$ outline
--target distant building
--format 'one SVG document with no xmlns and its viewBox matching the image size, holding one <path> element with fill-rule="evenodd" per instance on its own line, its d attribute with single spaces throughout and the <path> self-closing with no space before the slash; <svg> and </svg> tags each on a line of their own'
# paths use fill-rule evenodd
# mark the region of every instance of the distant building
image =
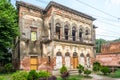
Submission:
<svg viewBox="0 0 120 80">
<path fill-rule="evenodd" d="M 63 64 L 69 69 L 76 69 L 77 65 L 80 64 L 87 68 L 92 68 L 92 59 L 94 58 L 95 50 L 94 45 L 95 47 L 95 28 L 93 25 L 94 18 L 90 16 L 72 9 L 62 5 L 55 2 L 50 2 L 45 9 L 40 8 L 25 2 L 17 1 L 17 6 L 19 18 L 19 25 L 20 37 L 16 38 L 15 49 L 13 57 L 13 62 L 18 69 L 30 70 L 32 69 L 39 70 L 43 70 L 43 69 L 51 71 L 55 71 L 59 70 L 62 66 Z"/>
<path fill-rule="evenodd" d="M 101 46 L 101 53 L 96 55 L 96 60 L 100 62 L 102 65 L 111 67 L 112 68 L 120 68 L 120 42 L 114 42 L 110 43 L 107 43 Z"/>
</svg>

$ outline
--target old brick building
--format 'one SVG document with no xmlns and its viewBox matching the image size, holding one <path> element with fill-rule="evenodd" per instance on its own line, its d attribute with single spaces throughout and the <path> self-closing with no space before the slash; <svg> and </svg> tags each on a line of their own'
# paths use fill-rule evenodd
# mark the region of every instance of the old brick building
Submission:
<svg viewBox="0 0 120 80">
<path fill-rule="evenodd" d="M 101 46 L 101 53 L 97 55 L 96 56 L 96 60 L 100 62 L 102 65 L 111 67 L 112 68 L 116 68 L 120 67 L 120 42 L 115 42 L 111 43 L 107 43 Z"/>
<path fill-rule="evenodd" d="M 45 9 L 43 9 L 27 3 L 19 1 L 17 1 L 17 6 L 19 13 L 19 23 L 20 37 L 16 39 L 15 47 L 15 51 L 13 57 L 13 61 L 16 66 L 20 69 L 29 70 L 33 69 L 38 70 L 45 69 L 51 71 L 55 71 L 59 70 L 62 66 L 63 64 L 69 69 L 76 69 L 77 64 L 82 64 L 83 66 L 87 68 L 91 68 L 92 66 L 92 60 L 94 57 L 95 49 L 94 51 L 95 39 L 95 28 L 93 25 L 94 18 L 90 16 L 72 9 L 52 1 L 49 3 Z"/>
</svg>

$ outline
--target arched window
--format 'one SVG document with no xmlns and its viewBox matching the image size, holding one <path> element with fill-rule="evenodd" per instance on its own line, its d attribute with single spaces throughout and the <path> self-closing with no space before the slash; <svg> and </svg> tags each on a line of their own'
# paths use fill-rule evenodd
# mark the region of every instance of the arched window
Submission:
<svg viewBox="0 0 120 80">
<path fill-rule="evenodd" d="M 69 52 L 67 52 L 66 51 L 65 56 L 70 56 Z"/>
<path fill-rule="evenodd" d="M 60 30 L 61 26 L 60 23 L 56 23 L 56 33 L 58 37 L 59 40 L 60 38 Z"/>
<path fill-rule="evenodd" d="M 72 29 L 72 38 L 74 42 L 76 39 L 76 30 L 75 25 Z"/>
<path fill-rule="evenodd" d="M 78 57 L 77 52 L 74 52 L 73 55 L 73 57 Z"/>
<path fill-rule="evenodd" d="M 65 39 L 66 40 L 68 40 L 68 25 L 65 25 L 64 29 Z"/>
<path fill-rule="evenodd" d="M 85 35 L 89 35 L 90 34 L 90 30 L 87 28 L 85 31 Z"/>
<path fill-rule="evenodd" d="M 81 27 L 79 30 L 79 40 L 82 41 L 83 33 L 83 29 Z"/>
</svg>

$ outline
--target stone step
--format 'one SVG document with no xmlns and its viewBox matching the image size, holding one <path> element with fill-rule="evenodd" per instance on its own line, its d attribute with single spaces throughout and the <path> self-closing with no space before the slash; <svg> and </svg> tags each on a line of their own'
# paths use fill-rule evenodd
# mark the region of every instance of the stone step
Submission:
<svg viewBox="0 0 120 80">
<path fill-rule="evenodd" d="M 75 75 L 79 74 L 78 71 L 79 70 L 69 70 L 69 74 L 71 75 Z"/>
</svg>

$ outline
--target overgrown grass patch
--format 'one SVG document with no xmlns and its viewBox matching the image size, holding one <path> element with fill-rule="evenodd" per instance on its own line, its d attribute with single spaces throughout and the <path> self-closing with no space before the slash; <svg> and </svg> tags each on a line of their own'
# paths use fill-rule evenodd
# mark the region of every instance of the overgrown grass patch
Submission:
<svg viewBox="0 0 120 80">
<path fill-rule="evenodd" d="M 113 78 L 120 78 L 120 69 L 119 69 L 113 73 L 112 72 L 109 76 Z"/>
<path fill-rule="evenodd" d="M 80 75 L 70 75 L 67 80 L 82 80 L 84 77 Z M 64 80 L 59 76 L 58 75 L 57 80 Z"/>
<path fill-rule="evenodd" d="M 12 73 L 8 73 L 10 74 L 0 74 L 0 80 L 11 80 L 11 77 Z"/>
</svg>

